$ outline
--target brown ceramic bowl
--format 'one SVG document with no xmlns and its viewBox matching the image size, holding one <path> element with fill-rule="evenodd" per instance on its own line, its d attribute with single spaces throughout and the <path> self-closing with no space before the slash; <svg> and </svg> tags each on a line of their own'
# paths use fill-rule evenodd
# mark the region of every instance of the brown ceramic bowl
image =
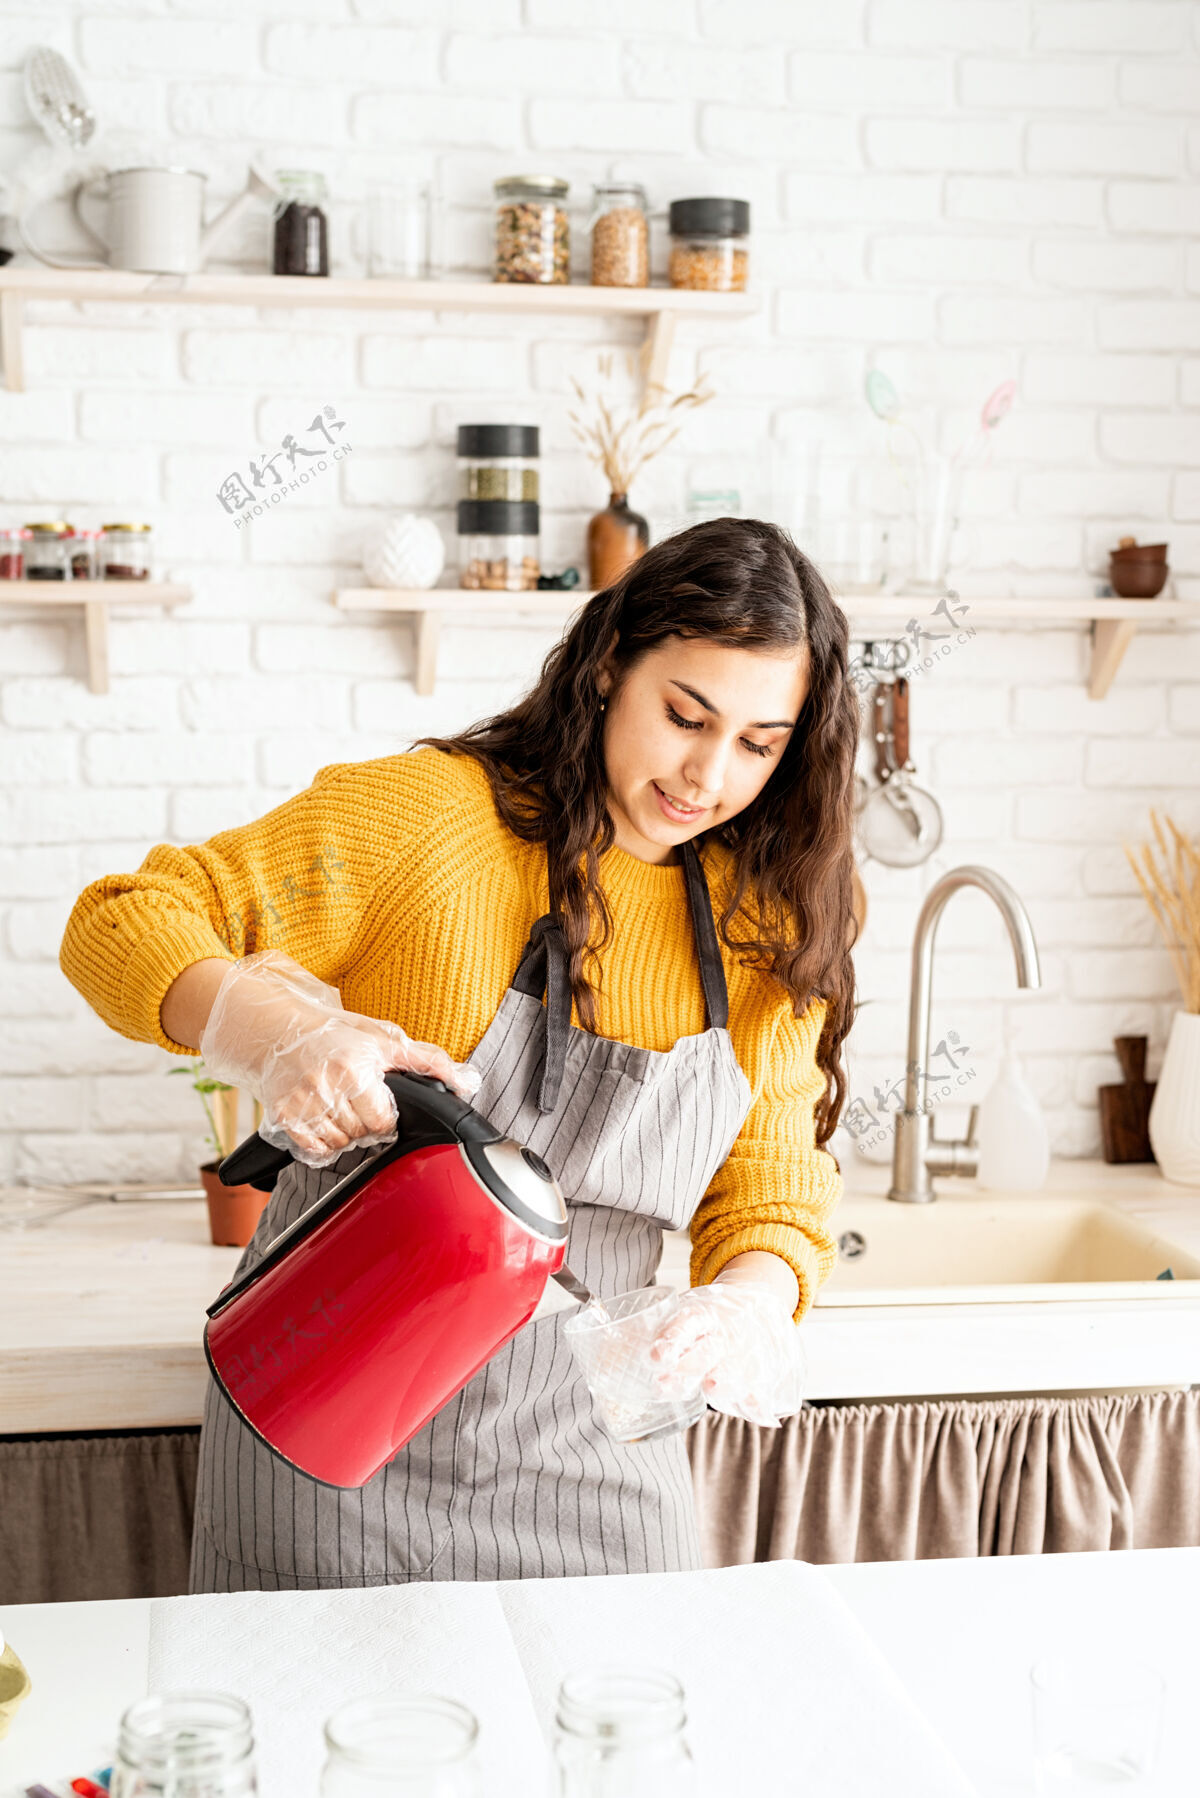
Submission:
<svg viewBox="0 0 1200 1798">
<path fill-rule="evenodd" d="M 1146 560 L 1139 561 L 1113 557 L 1110 561 L 1109 578 L 1115 593 L 1122 597 L 1141 599 L 1152 599 L 1160 593 L 1167 580 L 1169 570 L 1166 563 Z"/>
<path fill-rule="evenodd" d="M 1164 543 L 1145 545 L 1141 544 L 1120 548 L 1114 548 L 1110 553 L 1111 559 L 1125 563 L 1141 562 L 1146 563 L 1165 563 L 1167 559 L 1168 544 Z"/>
</svg>

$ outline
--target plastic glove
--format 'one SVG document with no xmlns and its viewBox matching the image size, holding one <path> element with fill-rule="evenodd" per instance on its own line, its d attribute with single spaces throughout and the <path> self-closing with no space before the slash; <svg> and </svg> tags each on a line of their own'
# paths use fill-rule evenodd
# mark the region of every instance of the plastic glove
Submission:
<svg viewBox="0 0 1200 1798">
<path fill-rule="evenodd" d="M 701 1376 L 701 1389 L 712 1409 L 767 1427 L 778 1427 L 782 1418 L 800 1410 L 807 1382 L 807 1361 L 799 1332 L 790 1311 L 775 1293 L 761 1283 L 717 1281 L 682 1293 L 678 1312 L 664 1327 L 649 1350 L 651 1362 L 658 1366 L 664 1393 L 669 1396 Z"/>
<path fill-rule="evenodd" d="M 251 1093 L 264 1107 L 258 1134 L 275 1147 L 287 1149 L 298 1161 L 315 1169 L 331 1165 L 348 1146 L 363 1147 L 392 1142 L 397 1132 L 397 1107 L 382 1078 L 392 1068 L 436 1077 L 464 1099 L 473 1099 L 481 1081 L 477 1071 L 453 1061 L 441 1048 L 410 1039 L 397 1025 L 344 1010 L 337 988 L 325 984 L 279 950 L 268 949 L 234 961 L 223 978 L 198 1045 L 208 1074 Z"/>
</svg>

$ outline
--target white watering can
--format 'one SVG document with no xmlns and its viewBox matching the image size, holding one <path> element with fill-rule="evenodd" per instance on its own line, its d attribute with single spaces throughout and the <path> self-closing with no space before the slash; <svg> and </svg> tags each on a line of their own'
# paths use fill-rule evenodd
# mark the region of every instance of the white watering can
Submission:
<svg viewBox="0 0 1200 1798">
<path fill-rule="evenodd" d="M 40 261 L 54 268 L 87 268 L 104 267 L 156 274 L 187 274 L 197 271 L 250 207 L 259 202 L 280 203 L 280 190 L 252 165 L 245 189 L 206 226 L 204 222 L 205 174 L 192 170 L 159 166 L 120 169 L 77 184 L 69 196 L 76 218 L 101 255 L 101 260 L 83 262 L 54 256 L 37 247 L 30 234 L 28 217 L 21 221 L 20 232 L 25 248 Z M 84 215 L 84 203 L 90 196 L 107 200 L 107 237 Z"/>
</svg>

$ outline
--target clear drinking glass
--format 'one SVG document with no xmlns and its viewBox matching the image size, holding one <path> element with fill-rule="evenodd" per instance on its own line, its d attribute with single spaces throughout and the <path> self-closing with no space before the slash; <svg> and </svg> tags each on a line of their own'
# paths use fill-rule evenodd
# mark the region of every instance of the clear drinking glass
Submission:
<svg viewBox="0 0 1200 1798">
<path fill-rule="evenodd" d="M 474 1713 L 456 1701 L 431 1694 L 419 1693 L 404 1697 L 367 1697 L 341 1706 L 325 1723 L 324 1736 L 328 1754 L 321 1777 L 320 1798 L 482 1798 L 482 1784 L 476 1751 L 479 1729 Z"/>
<path fill-rule="evenodd" d="M 1115 1786 L 1139 1788 L 1151 1776 L 1161 1728 L 1164 1679 L 1155 1667 L 1108 1656 L 1102 1657 L 1044 1657 L 1034 1664 L 1030 1672 L 1033 1713 L 1035 1791 L 1043 1798 L 1060 1798 L 1109 1790 Z"/>
<path fill-rule="evenodd" d="M 185 1690 L 154 1695 L 139 1700 L 122 1715 L 110 1786 L 111 1798 L 251 1798 L 258 1790 L 251 1714 L 245 1703 L 233 1695 L 217 1692 Z"/>
<path fill-rule="evenodd" d="M 671 1674 L 655 1669 L 602 1668 L 570 1675 L 560 1687 L 556 1718 L 554 1758 L 559 1798 L 693 1798 L 697 1789 L 694 1764 L 685 1736 L 686 1714 L 683 1688 Z"/>
<path fill-rule="evenodd" d="M 702 1417 L 708 1407 L 701 1391 L 701 1376 L 688 1383 L 673 1375 L 670 1397 L 664 1394 L 662 1371 L 651 1362 L 649 1350 L 662 1328 L 679 1309 L 679 1296 L 672 1287 L 656 1286 L 633 1290 L 603 1303 L 603 1313 L 589 1305 L 567 1319 L 563 1329 L 575 1359 L 584 1376 L 600 1420 L 609 1435 L 621 1443 L 649 1440 L 685 1429 Z"/>
</svg>

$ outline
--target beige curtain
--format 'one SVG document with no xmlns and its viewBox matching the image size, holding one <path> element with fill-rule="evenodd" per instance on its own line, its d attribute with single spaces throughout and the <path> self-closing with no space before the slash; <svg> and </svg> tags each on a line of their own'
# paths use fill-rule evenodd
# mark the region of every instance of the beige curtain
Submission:
<svg viewBox="0 0 1200 1798">
<path fill-rule="evenodd" d="M 774 1432 L 711 1413 L 689 1433 L 689 1444 L 705 1560 L 710 1567 L 777 1558 L 837 1562 L 1200 1545 L 1200 1395 L 1197 1391 L 1069 1400 L 1041 1398 L 862 1405 L 813 1404 Z M 0 1439 L 0 1603 L 156 1596 L 186 1592 L 199 1431 L 174 1431 Z"/>
<path fill-rule="evenodd" d="M 1200 1545 L 1200 1389 L 1144 1395 L 808 1406 L 775 1432 L 710 1412 L 688 1435 L 706 1566 L 792 1558 L 825 1563 Z"/>
<path fill-rule="evenodd" d="M 173 1595 L 186 1592 L 199 1430 L 0 1439 L 0 1603 L 12 1604 Z"/>
</svg>

